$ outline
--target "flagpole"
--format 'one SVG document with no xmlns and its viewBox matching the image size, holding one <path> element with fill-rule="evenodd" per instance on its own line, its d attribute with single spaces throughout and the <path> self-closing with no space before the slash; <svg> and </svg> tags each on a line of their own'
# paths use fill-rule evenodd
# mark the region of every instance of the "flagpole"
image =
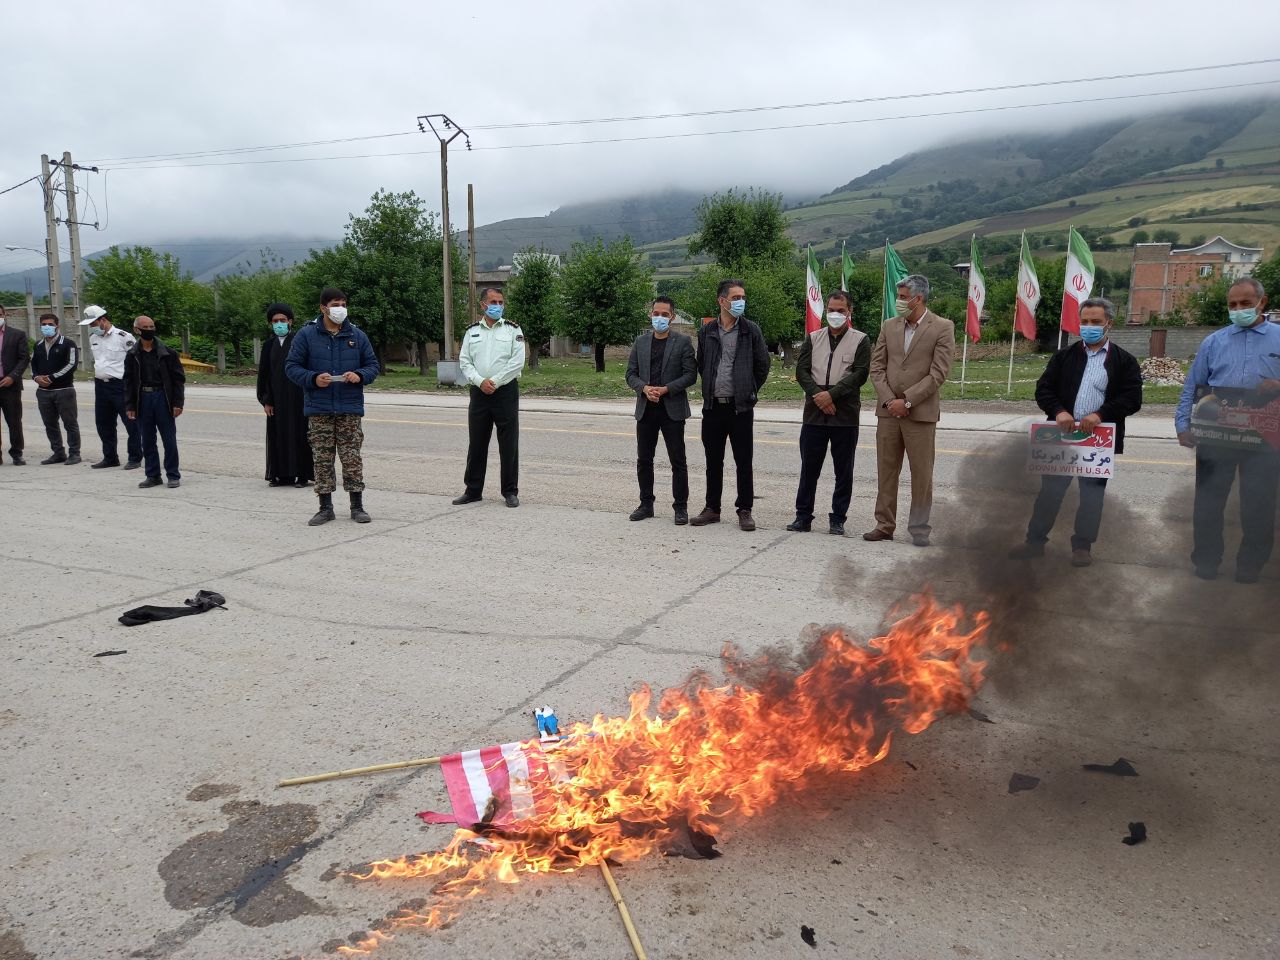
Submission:
<svg viewBox="0 0 1280 960">
<path fill-rule="evenodd" d="M 1062 323 L 1062 317 L 1060 311 L 1060 325 L 1058 341 L 1058 349 L 1061 350 L 1063 345 L 1063 337 L 1064 331 Z M 1073 224 L 1069 227 L 1068 242 L 1068 259 L 1070 256 L 1070 242 L 1071 232 L 1075 229 Z M 1065 278 L 1064 281 L 1064 296 L 1066 295 L 1065 290 Z"/>
<path fill-rule="evenodd" d="M 962 360 L 962 374 L 960 388 L 960 398 L 964 397 L 965 392 L 967 365 L 967 352 L 970 338 L 966 329 L 963 337 Z"/>
</svg>

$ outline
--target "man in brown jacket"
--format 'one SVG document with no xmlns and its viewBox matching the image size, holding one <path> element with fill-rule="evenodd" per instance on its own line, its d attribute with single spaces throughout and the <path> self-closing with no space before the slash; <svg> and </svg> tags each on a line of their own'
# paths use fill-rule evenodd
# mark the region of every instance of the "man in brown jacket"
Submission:
<svg viewBox="0 0 1280 960">
<path fill-rule="evenodd" d="M 930 285 L 926 277 L 911 274 L 897 285 L 896 316 L 883 323 L 871 357 L 870 378 L 876 394 L 878 491 L 875 509 L 876 528 L 864 534 L 866 541 L 892 540 L 896 525 L 897 497 L 904 452 L 911 469 L 911 503 L 908 528 L 915 546 L 929 546 L 936 425 L 940 417 L 939 389 L 949 374 L 954 352 L 955 334 L 954 323 L 927 310 Z"/>
</svg>

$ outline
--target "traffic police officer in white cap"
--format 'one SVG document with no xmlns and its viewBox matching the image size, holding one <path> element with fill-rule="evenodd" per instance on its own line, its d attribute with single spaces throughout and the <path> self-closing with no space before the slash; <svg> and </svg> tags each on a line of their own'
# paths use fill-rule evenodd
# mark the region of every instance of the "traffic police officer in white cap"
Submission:
<svg viewBox="0 0 1280 960">
<path fill-rule="evenodd" d="M 459 369 L 470 385 L 470 400 L 468 413 L 469 443 L 464 478 L 465 492 L 451 502 L 460 505 L 481 500 L 490 438 L 496 425 L 499 444 L 501 492 L 507 507 L 518 507 L 518 378 L 525 364 L 525 338 L 518 325 L 503 318 L 504 296 L 497 288 L 484 288 L 480 294 L 480 303 L 485 316 L 464 331 L 459 358 Z"/>
<path fill-rule="evenodd" d="M 117 418 L 124 423 L 127 435 L 127 460 L 124 469 L 137 469 L 142 463 L 142 447 L 137 421 L 127 418 L 123 377 L 125 356 L 135 343 L 135 338 L 124 330 L 113 326 L 105 310 L 96 304 L 85 308 L 80 326 L 89 326 L 91 331 L 90 346 L 94 360 L 95 390 L 95 423 L 103 448 L 103 459 L 91 465 L 94 470 L 120 466 L 117 436 Z"/>
</svg>

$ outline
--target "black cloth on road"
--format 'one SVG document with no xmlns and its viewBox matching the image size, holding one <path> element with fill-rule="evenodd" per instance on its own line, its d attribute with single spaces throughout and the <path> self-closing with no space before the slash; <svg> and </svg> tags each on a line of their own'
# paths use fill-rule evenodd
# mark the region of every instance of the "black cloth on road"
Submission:
<svg viewBox="0 0 1280 960">
<path fill-rule="evenodd" d="M 216 607 L 225 610 L 225 599 L 222 595 L 212 591 L 200 590 L 195 597 L 184 600 L 184 606 L 176 607 L 166 607 L 146 605 L 131 609 L 119 617 L 119 622 L 127 626 L 134 626 L 161 620 L 169 620 L 205 612 Z"/>
</svg>

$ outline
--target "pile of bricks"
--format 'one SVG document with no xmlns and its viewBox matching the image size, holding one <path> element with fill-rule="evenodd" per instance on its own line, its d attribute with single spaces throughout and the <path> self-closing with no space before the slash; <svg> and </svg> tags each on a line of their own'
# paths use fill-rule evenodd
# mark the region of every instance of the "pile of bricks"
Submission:
<svg viewBox="0 0 1280 960">
<path fill-rule="evenodd" d="M 1141 371 L 1144 382 L 1160 385 L 1183 385 L 1185 378 L 1182 365 L 1178 360 L 1168 357 L 1148 358 L 1141 361 Z"/>
</svg>

